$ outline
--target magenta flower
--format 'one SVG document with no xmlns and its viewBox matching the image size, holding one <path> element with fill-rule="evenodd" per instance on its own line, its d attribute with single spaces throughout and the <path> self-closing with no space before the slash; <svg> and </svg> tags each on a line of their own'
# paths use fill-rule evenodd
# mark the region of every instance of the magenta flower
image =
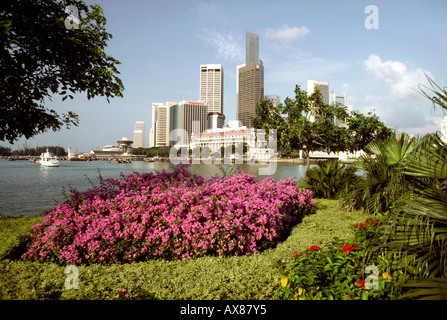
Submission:
<svg viewBox="0 0 447 320">
<path fill-rule="evenodd" d="M 34 227 L 30 236 L 31 242 L 27 251 L 21 258 L 25 260 L 56 260 L 72 263 L 104 263 L 142 261 L 156 257 L 171 259 L 179 259 L 205 255 L 250 255 L 278 244 L 281 238 L 300 217 L 308 212 L 315 204 L 309 190 L 297 188 L 294 179 L 284 179 L 277 182 L 271 177 L 261 180 L 253 175 L 241 172 L 231 177 L 205 179 L 190 173 L 184 165 L 178 165 L 173 171 L 141 174 L 137 172 L 117 179 L 107 179 L 100 185 L 82 193 L 72 189 L 70 200 L 47 212 L 42 222 Z"/>
</svg>

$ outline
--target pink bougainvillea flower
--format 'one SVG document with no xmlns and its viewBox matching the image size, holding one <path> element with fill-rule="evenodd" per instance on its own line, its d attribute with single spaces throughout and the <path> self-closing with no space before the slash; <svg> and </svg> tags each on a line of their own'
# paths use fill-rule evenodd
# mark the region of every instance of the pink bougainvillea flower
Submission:
<svg viewBox="0 0 447 320">
<path fill-rule="evenodd" d="M 284 179 L 277 181 L 270 177 L 263 179 L 240 171 L 232 177 L 216 177 L 206 180 L 199 176 L 190 173 L 185 165 L 177 165 L 173 171 L 141 174 L 137 172 L 117 179 L 106 179 L 98 186 L 84 192 L 70 189 L 70 198 L 45 214 L 42 222 L 34 227 L 30 235 L 30 246 L 21 259 L 28 260 L 55 260 L 72 263 L 105 263 L 143 261 L 154 258 L 180 259 L 206 255 L 250 255 L 278 244 L 294 223 L 311 209 L 315 203 L 310 190 L 297 188 L 294 179 Z"/>
</svg>

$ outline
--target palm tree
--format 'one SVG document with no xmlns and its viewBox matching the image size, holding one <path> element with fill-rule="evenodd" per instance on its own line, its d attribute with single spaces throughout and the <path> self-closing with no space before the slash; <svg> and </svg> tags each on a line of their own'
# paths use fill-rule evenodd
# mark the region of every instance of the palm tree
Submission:
<svg viewBox="0 0 447 320">
<path fill-rule="evenodd" d="M 447 162 L 447 145 L 443 142 L 438 134 L 426 135 L 415 147 L 406 159 L 402 174 L 413 178 L 414 196 L 405 199 L 402 203 L 400 212 L 390 214 L 386 220 L 382 222 L 376 248 L 371 248 L 371 255 L 377 254 L 386 254 L 388 258 L 403 262 L 405 266 L 411 266 L 413 274 L 412 279 L 397 289 L 401 298 L 447 299 Z M 447 91 L 439 87 L 427 76 L 432 87 L 433 97 L 421 88 L 421 93 L 432 101 L 436 105 L 447 110 Z"/>
<path fill-rule="evenodd" d="M 361 209 L 374 214 L 383 213 L 387 211 L 393 202 L 407 192 L 411 186 L 411 181 L 403 173 L 404 163 L 413 150 L 416 143 L 415 139 L 404 133 L 397 135 L 395 134 L 391 137 L 383 141 L 372 142 L 365 148 L 374 156 L 364 155 L 357 159 L 353 166 L 365 173 L 358 180 L 355 186 L 342 199 L 342 203 L 350 209 Z"/>
<path fill-rule="evenodd" d="M 356 169 L 351 166 L 346 166 L 335 160 L 328 160 L 324 161 L 318 162 L 318 166 L 309 170 L 306 174 L 305 178 L 300 181 L 300 187 L 303 188 L 310 189 L 314 197 L 318 198 L 333 199 L 339 199 L 339 197 L 347 191 L 344 190 L 352 188 L 358 178 L 355 174 Z"/>
</svg>

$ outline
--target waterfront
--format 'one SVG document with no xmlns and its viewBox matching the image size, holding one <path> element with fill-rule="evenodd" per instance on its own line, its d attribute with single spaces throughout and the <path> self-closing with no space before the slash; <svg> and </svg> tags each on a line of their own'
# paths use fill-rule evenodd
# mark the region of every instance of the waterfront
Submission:
<svg viewBox="0 0 447 320">
<path fill-rule="evenodd" d="M 57 203 L 65 200 L 63 193 L 64 188 L 68 192 L 70 187 L 83 191 L 99 183 L 99 174 L 104 178 L 119 178 L 121 173 L 126 175 L 136 171 L 142 173 L 159 171 L 163 170 L 170 171 L 175 167 L 169 162 L 154 162 L 134 161 L 130 163 L 110 163 L 106 161 L 77 161 L 73 162 L 67 161 L 61 161 L 60 167 L 53 168 L 40 166 L 39 164 L 28 161 L 8 161 L 0 158 L 0 215 L 16 216 L 25 215 L 36 215 L 55 207 Z M 276 179 L 291 177 L 298 179 L 304 176 L 306 166 L 294 164 L 278 164 L 272 177 Z M 206 178 L 223 174 L 220 168 L 213 164 L 208 165 L 203 163 L 191 165 L 189 170 Z M 266 168 L 266 165 L 252 164 L 244 164 L 240 167 L 246 172 L 258 174 L 260 168 Z M 222 170 L 230 173 L 236 169 L 238 165 L 221 165 Z"/>
</svg>

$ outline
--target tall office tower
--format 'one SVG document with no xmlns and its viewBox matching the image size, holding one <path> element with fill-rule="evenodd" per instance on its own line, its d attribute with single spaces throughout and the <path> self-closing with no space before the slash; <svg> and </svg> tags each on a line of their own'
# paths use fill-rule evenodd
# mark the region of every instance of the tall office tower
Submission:
<svg viewBox="0 0 447 320">
<path fill-rule="evenodd" d="M 151 148 L 155 146 L 154 137 L 154 129 L 152 126 L 151 129 L 149 131 L 149 148 Z"/>
<path fill-rule="evenodd" d="M 203 101 L 208 107 L 208 112 L 211 113 L 212 112 L 223 113 L 223 87 L 224 83 L 223 78 L 223 69 L 221 64 L 201 64 L 200 67 L 200 101 Z"/>
<path fill-rule="evenodd" d="M 343 106 L 347 106 L 347 97 L 346 93 L 342 95 L 338 94 L 337 94 L 334 92 L 332 92 L 331 95 L 331 104 L 339 105 Z"/>
<path fill-rule="evenodd" d="M 262 63 L 259 59 L 259 36 L 248 32 L 246 34 L 246 63 L 237 66 L 237 120 L 241 121 L 243 126 L 251 127 L 251 120 L 255 117 L 257 102 L 264 99 L 264 67 Z"/>
<path fill-rule="evenodd" d="M 255 34 L 248 32 L 246 32 L 246 65 L 256 64 L 259 63 L 259 36 Z"/>
<path fill-rule="evenodd" d="M 342 95 L 338 94 L 337 94 L 334 92 L 332 92 L 331 95 L 331 104 L 339 106 L 347 106 L 347 97 L 346 93 Z M 341 122 L 342 126 L 346 126 L 346 122 L 342 122 L 341 120 L 337 119 L 335 119 L 335 124 L 338 125 L 339 125 Z"/>
<path fill-rule="evenodd" d="M 190 139 L 192 133 L 200 133 L 204 132 L 207 128 L 207 121 L 208 107 L 204 102 L 200 101 L 195 101 L 183 100 L 176 106 L 172 110 L 173 114 L 171 120 L 171 122 L 175 129 L 179 129 L 176 136 L 176 140 L 171 141 L 171 145 L 177 144 L 180 145 L 189 145 Z"/>
<path fill-rule="evenodd" d="M 308 95 L 310 95 L 314 93 L 315 89 L 320 89 L 321 91 L 322 96 L 323 100 L 323 103 L 328 104 L 329 104 L 329 83 L 326 81 L 307 80 L 307 91 Z M 308 117 L 309 120 L 313 122 L 315 121 L 315 116 L 311 113 L 313 112 L 309 112 Z"/>
<path fill-rule="evenodd" d="M 265 99 L 271 102 L 275 107 L 279 105 L 281 101 L 280 98 L 280 96 L 276 95 L 265 95 Z"/>
<path fill-rule="evenodd" d="M 238 78 L 238 97 L 237 120 L 241 121 L 243 126 L 251 127 L 251 120 L 255 117 L 257 102 L 263 100 L 264 96 L 264 69 L 263 65 L 258 63 L 259 64 L 252 64 L 239 69 Z"/>
<path fill-rule="evenodd" d="M 138 121 L 135 123 L 134 138 L 134 148 L 144 148 L 145 146 L 144 132 L 145 130 L 144 122 L 142 121 Z"/>
<path fill-rule="evenodd" d="M 154 147 L 166 147 L 170 146 L 169 136 L 171 129 L 171 108 L 178 104 L 175 102 L 166 102 L 166 104 L 158 103 L 152 103 L 152 119 L 153 139 L 153 143 L 152 141 Z M 151 141 L 149 144 L 151 145 Z"/>
</svg>

